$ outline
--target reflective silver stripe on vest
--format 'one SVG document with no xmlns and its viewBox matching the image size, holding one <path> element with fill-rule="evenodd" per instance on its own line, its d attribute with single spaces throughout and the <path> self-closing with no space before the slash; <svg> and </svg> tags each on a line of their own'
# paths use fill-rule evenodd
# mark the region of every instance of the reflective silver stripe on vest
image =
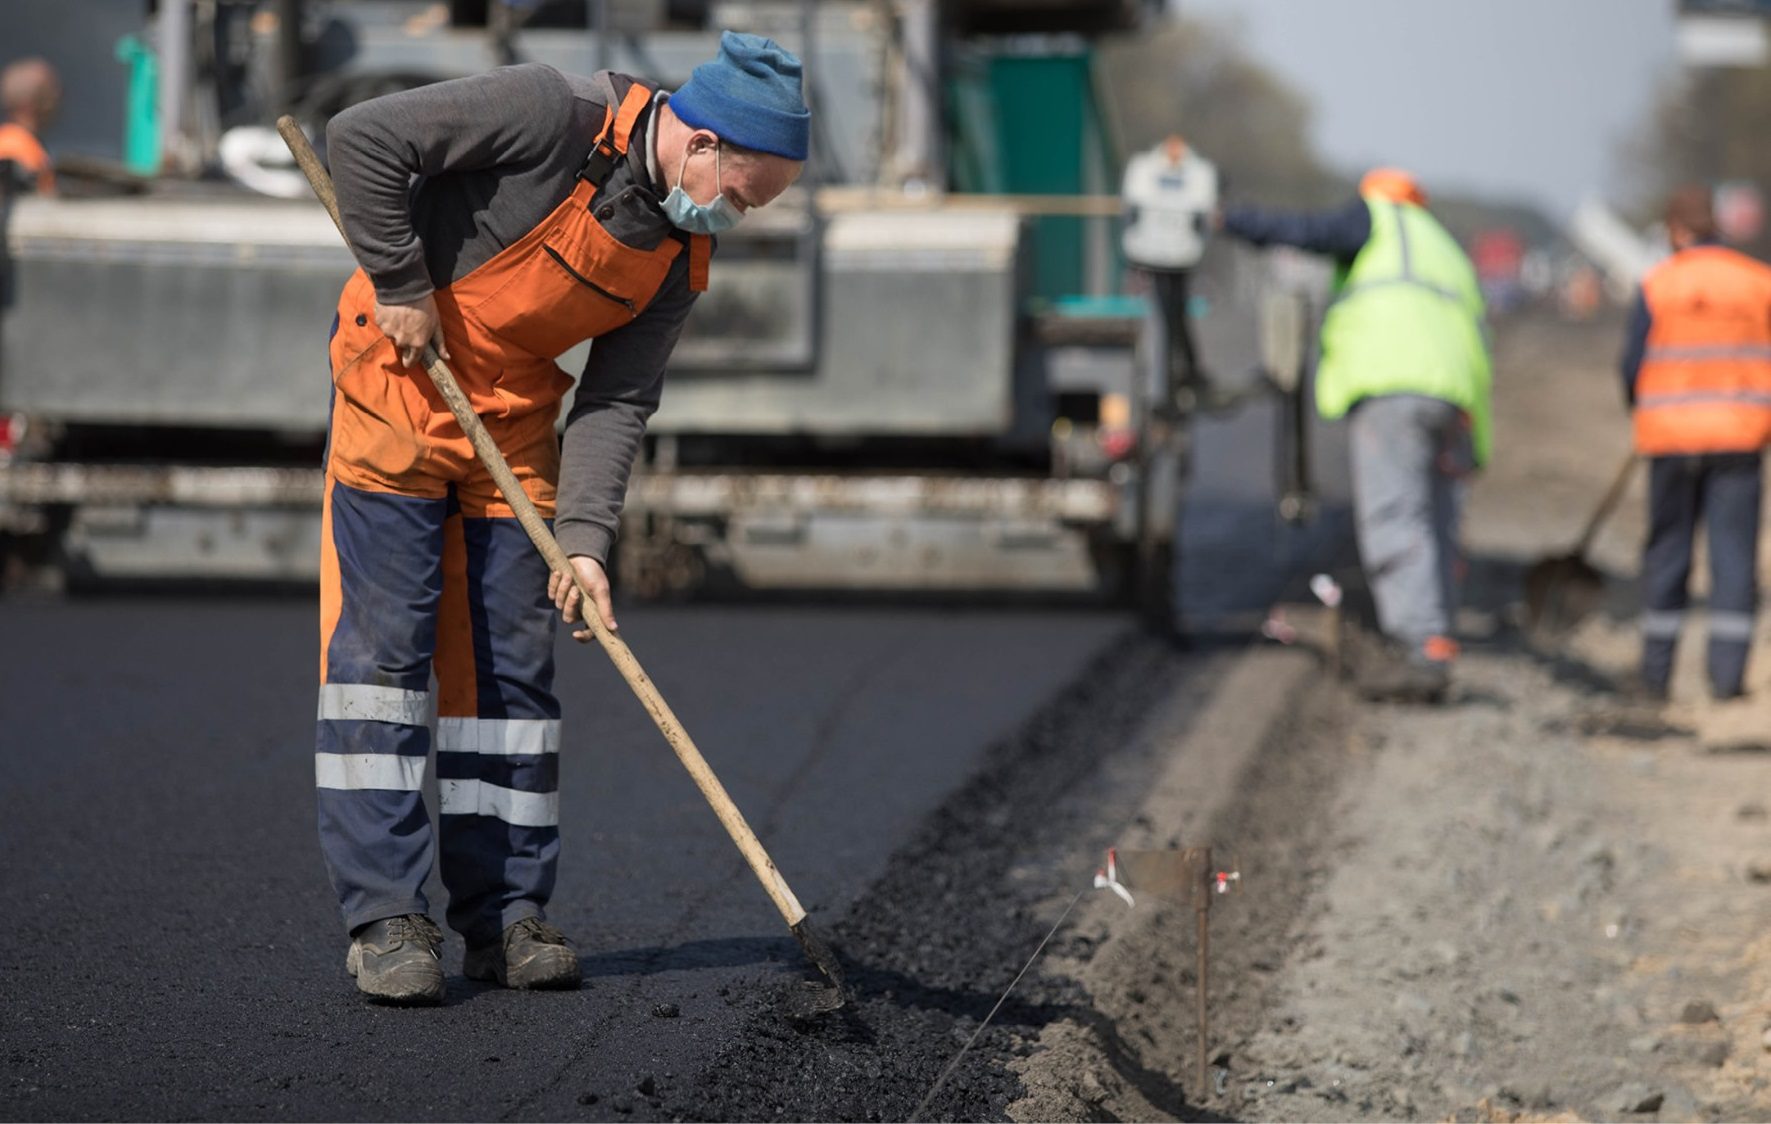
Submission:
<svg viewBox="0 0 1771 1124">
<path fill-rule="evenodd" d="M 442 752 L 456 752 L 501 755 L 531 755 L 554 754 L 559 753 L 561 722 L 556 719 L 487 719 L 452 717 L 439 717 L 437 749 Z"/>
<path fill-rule="evenodd" d="M 1401 272 L 1402 280 L 1415 281 L 1411 248 L 1406 224 L 1405 215 L 1402 209 L 1402 204 L 1393 202 L 1390 207 L 1394 215 L 1400 244 Z"/>
<path fill-rule="evenodd" d="M 1708 614 L 1708 635 L 1710 639 L 1739 643 L 1747 643 L 1751 641 L 1754 627 L 1754 616 L 1750 613 L 1711 610 Z"/>
<path fill-rule="evenodd" d="M 524 792 L 473 779 L 443 779 L 439 780 L 439 812 L 446 815 L 481 815 L 493 817 L 511 825 L 538 827 L 558 826 L 559 818 L 559 796 L 557 792 L 545 793 Z"/>
<path fill-rule="evenodd" d="M 1645 611 L 1641 618 L 1641 632 L 1647 638 L 1663 640 L 1676 639 L 1679 633 L 1685 617 L 1684 611 L 1679 610 Z"/>
<path fill-rule="evenodd" d="M 365 720 L 415 726 L 428 725 L 430 715 L 430 697 L 429 692 L 362 684 L 327 683 L 319 687 L 318 718 L 322 720 Z"/>
<path fill-rule="evenodd" d="M 418 791 L 422 786 L 426 765 L 425 757 L 396 754 L 355 753 L 349 754 L 315 753 L 316 787 L 321 789 L 348 790 Z"/>
<path fill-rule="evenodd" d="M 1399 277 L 1363 283 L 1344 289 L 1338 299 L 1344 300 L 1353 295 L 1387 287 L 1408 286 L 1426 291 L 1451 302 L 1461 304 L 1464 298 L 1459 294 L 1420 279 Z"/>
<path fill-rule="evenodd" d="M 1712 345 L 1672 346 L 1649 347 L 1644 354 L 1644 362 L 1697 362 L 1715 360 L 1738 359 L 1771 361 L 1771 345 L 1729 344 Z"/>
<path fill-rule="evenodd" d="M 1394 213 L 1400 247 L 1401 273 L 1396 277 L 1363 282 L 1344 288 L 1335 298 L 1336 302 L 1345 300 L 1356 294 L 1387 287 L 1408 286 L 1421 289 L 1454 303 L 1463 304 L 1463 295 L 1437 285 L 1415 275 L 1412 258 L 1412 250 L 1401 204 L 1390 204 Z"/>
<path fill-rule="evenodd" d="M 1710 405 L 1715 404 L 1760 406 L 1771 407 L 1771 391 L 1723 391 L 1717 390 L 1644 395 L 1637 399 L 1637 408 L 1649 408 L 1691 405 Z"/>
</svg>

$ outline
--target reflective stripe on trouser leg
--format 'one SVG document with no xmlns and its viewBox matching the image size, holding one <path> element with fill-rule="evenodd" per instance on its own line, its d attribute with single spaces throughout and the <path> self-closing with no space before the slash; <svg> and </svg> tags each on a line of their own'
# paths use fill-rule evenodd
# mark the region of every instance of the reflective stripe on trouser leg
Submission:
<svg viewBox="0 0 1771 1124">
<path fill-rule="evenodd" d="M 1756 454 L 1719 454 L 1705 458 L 1702 486 L 1711 576 L 1708 610 L 1707 671 L 1713 693 L 1725 697 L 1738 694 L 1743 689 L 1751 646 L 1756 606 L 1756 560 L 1762 496 L 1760 456 Z"/>
<path fill-rule="evenodd" d="M 420 791 L 431 740 L 429 682 L 437 597 L 441 586 L 439 559 L 444 501 L 362 491 L 328 480 L 322 551 L 322 683 L 319 694 L 315 766 L 320 843 L 348 929 L 400 913 L 427 911 L 422 887 L 433 862 L 432 834 Z"/>
<path fill-rule="evenodd" d="M 1450 495 L 1435 496 L 1441 482 L 1436 463 L 1446 429 L 1457 422 L 1456 406 L 1424 396 L 1398 395 L 1365 399 L 1352 412 L 1349 425 L 1357 536 L 1362 563 L 1376 605 L 1380 629 L 1391 638 L 1415 647 L 1431 636 L 1450 636 L 1452 629 L 1444 539 L 1456 526 Z"/>
<path fill-rule="evenodd" d="M 514 921 L 542 913 L 554 887 L 559 849 L 559 706 L 552 693 L 554 629 L 552 604 L 546 599 L 547 568 L 515 519 L 462 517 L 457 511 L 448 521 L 444 551 L 445 582 L 437 655 L 439 695 L 438 772 L 442 878 L 450 893 L 449 924 L 474 944 L 491 940 Z"/>
</svg>

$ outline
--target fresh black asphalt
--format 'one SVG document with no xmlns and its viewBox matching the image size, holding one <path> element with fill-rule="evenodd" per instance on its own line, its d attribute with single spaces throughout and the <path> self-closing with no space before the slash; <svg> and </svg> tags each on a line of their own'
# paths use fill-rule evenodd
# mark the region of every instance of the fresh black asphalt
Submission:
<svg viewBox="0 0 1771 1124">
<path fill-rule="evenodd" d="M 515 994 L 464 980 L 458 938 L 445 948 L 450 993 L 443 1009 L 401 1010 L 363 1005 L 343 969 L 345 941 L 315 843 L 311 759 L 318 629 L 312 596 L 244 597 L 0 598 L 0 1061 L 0 1119 L 611 1119 L 681 1115 L 799 1118 L 819 1110 L 869 1116 L 868 1062 L 814 1099 L 764 1074 L 732 1070 L 777 1055 L 769 998 L 806 972 L 797 946 L 675 758 L 599 651 L 561 639 L 559 691 L 565 703 L 561 877 L 549 914 L 579 941 L 587 983 L 577 994 Z M 957 886 L 924 895 L 903 856 L 940 853 L 974 841 L 1008 864 L 1017 822 L 1040 814 L 1015 793 L 1022 757 L 1040 763 L 1036 792 L 1057 791 L 1083 777 L 1162 684 L 1210 672 L 1211 663 L 1176 665 L 1145 641 L 1130 648 L 1131 616 L 1103 610 L 811 604 L 622 606 L 623 632 L 816 919 L 865 942 L 869 955 L 913 968 L 927 934 L 974 945 L 958 963 L 992 964 L 1022 949 L 1020 927 L 968 935 L 943 913 Z M 1274 519 L 1276 411 L 1264 403 L 1203 426 L 1181 553 L 1184 610 L 1200 620 L 1260 606 L 1319 560 L 1345 554 L 1345 518 L 1330 505 L 1311 525 L 1290 529 Z M 888 1032 L 925 1034 L 910 1083 L 947 1051 L 940 1026 L 971 1008 L 947 997 Z M 1340 479 L 1332 440 L 1316 450 L 1326 479 Z M 888 1105 L 912 1104 L 922 1088 L 894 1087 Z M 1116 678 L 1146 683 L 1142 694 L 1110 690 Z M 891 986 L 900 993 L 931 985 L 906 976 Z M 970 820 L 973 796 L 998 810 Z M 878 1081 L 897 1072 L 881 1055 Z"/>
<path fill-rule="evenodd" d="M 756 981 L 804 971 L 794 943 L 686 775 L 599 652 L 562 641 L 560 686 L 567 708 L 562 791 L 564 861 L 551 915 L 579 940 L 587 984 L 578 994 L 512 994 L 459 977 L 460 942 L 448 945 L 449 1002 L 440 1010 L 392 1010 L 360 1004 L 342 967 L 345 944 L 314 841 L 311 767 L 316 625 L 308 599 L 21 599 L 0 601 L 0 735 L 7 775 L 0 793 L 0 879 L 9 906 L 0 948 L 0 1115 L 8 1118 L 387 1119 L 605 1116 L 698 1070 L 737 1030 Z M 623 630 L 815 916 L 836 916 L 880 874 L 893 851 L 976 766 L 978 758 L 1125 630 L 1126 618 L 1106 613 L 804 607 L 625 607 Z"/>
</svg>

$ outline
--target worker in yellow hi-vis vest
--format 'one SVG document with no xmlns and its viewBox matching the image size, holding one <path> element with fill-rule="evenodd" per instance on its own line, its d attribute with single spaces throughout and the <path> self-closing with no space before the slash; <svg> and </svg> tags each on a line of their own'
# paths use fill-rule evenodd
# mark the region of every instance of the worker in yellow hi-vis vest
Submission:
<svg viewBox="0 0 1771 1124">
<path fill-rule="evenodd" d="M 1240 206 L 1222 215 L 1223 230 L 1257 245 L 1283 244 L 1331 256 L 1338 263 L 1334 297 L 1323 324 L 1315 393 L 1319 412 L 1327 419 L 1349 417 L 1355 512 L 1361 558 L 1376 606 L 1378 623 L 1395 657 L 1362 669 L 1360 685 L 1370 698 L 1433 701 L 1443 699 L 1458 650 L 1455 635 L 1457 532 L 1464 480 L 1489 456 L 1491 362 L 1484 329 L 1484 307 L 1474 270 L 1455 240 L 1428 211 L 1426 195 L 1412 176 L 1397 169 L 1376 169 L 1363 178 L 1357 201 L 1327 213 L 1283 214 Z"/>
</svg>

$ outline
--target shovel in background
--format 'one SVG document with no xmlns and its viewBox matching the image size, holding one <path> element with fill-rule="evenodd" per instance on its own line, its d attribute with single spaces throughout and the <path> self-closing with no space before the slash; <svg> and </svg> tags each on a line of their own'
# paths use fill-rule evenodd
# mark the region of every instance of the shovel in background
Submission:
<svg viewBox="0 0 1771 1124">
<path fill-rule="evenodd" d="M 1571 551 L 1562 555 L 1542 559 L 1532 565 L 1525 573 L 1525 620 L 1528 631 L 1541 637 L 1552 637 L 1567 631 L 1599 607 L 1603 597 L 1604 576 L 1586 560 L 1586 555 L 1599 531 L 1616 507 L 1626 490 L 1637 459 L 1632 450 L 1620 465 L 1613 480 Z"/>
</svg>

